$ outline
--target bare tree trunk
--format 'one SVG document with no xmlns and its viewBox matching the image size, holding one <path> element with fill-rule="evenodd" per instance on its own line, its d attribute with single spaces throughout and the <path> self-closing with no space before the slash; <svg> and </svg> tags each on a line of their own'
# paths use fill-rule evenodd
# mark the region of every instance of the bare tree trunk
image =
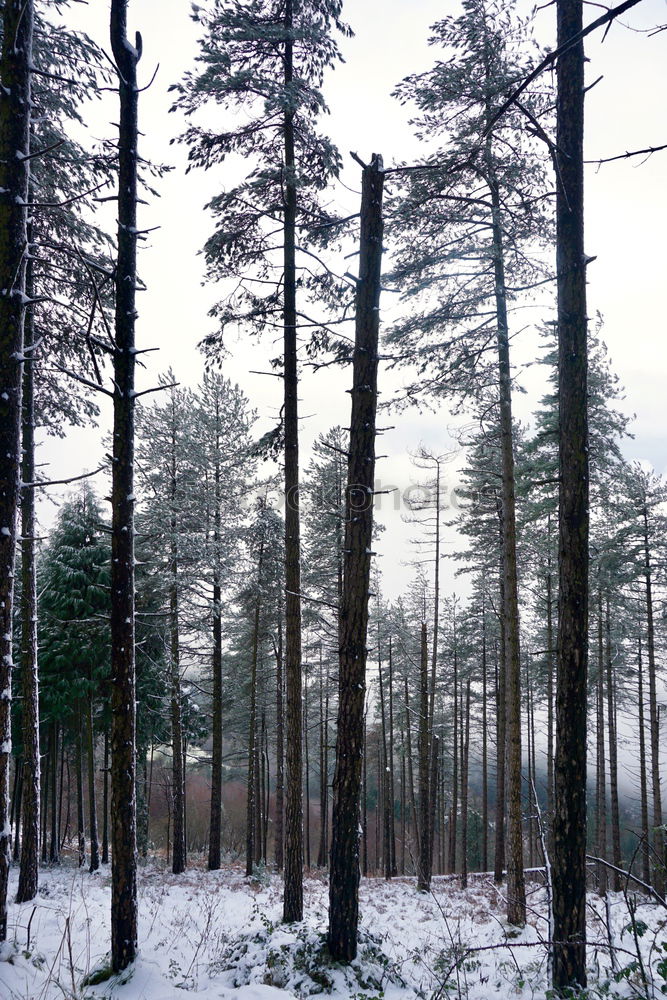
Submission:
<svg viewBox="0 0 667 1000">
<path fill-rule="evenodd" d="M 357 283 L 355 344 L 353 364 L 352 406 L 346 510 L 344 594 L 342 606 L 338 720 L 333 798 L 329 921 L 328 940 L 329 951 L 335 960 L 350 962 L 357 954 L 359 864 L 359 826 L 366 659 L 366 649 L 373 519 L 373 496 L 374 486 L 380 281 L 383 231 L 382 202 L 384 176 L 381 157 L 374 155 L 369 166 L 363 168 L 359 278 Z"/>
<path fill-rule="evenodd" d="M 320 835 L 317 860 L 318 867 L 323 868 L 327 866 L 328 798 L 328 752 L 327 748 L 328 732 L 328 703 L 326 713 L 324 706 L 324 681 L 322 647 L 322 642 L 320 639 L 319 648 L 319 738 L 320 816 Z"/>
<path fill-rule="evenodd" d="M 220 438 L 221 434 L 219 402 L 216 394 L 216 455 L 215 478 L 214 543 L 214 552 L 215 564 L 213 578 L 212 669 L 213 680 L 212 711 L 212 765 L 208 865 L 209 870 L 220 869 L 221 853 L 223 750 L 223 709 L 222 705 L 223 691 L 222 664 L 222 617 L 220 567 L 221 497 Z"/>
<path fill-rule="evenodd" d="M 406 870 L 406 808 L 407 804 L 406 785 L 406 756 L 404 750 L 401 756 L 401 796 L 400 805 L 401 827 L 401 855 L 400 874 L 405 876 Z"/>
<path fill-rule="evenodd" d="M 417 858 L 420 854 L 419 839 L 419 829 L 414 780 L 413 767 L 410 706 L 408 683 L 407 676 L 404 679 L 405 714 L 406 726 L 406 739 L 409 793 L 413 831 Z"/>
<path fill-rule="evenodd" d="M 25 359 L 23 375 L 23 422 L 22 445 L 23 450 L 21 508 L 21 564 L 22 574 L 21 607 L 22 639 L 21 648 L 23 757 L 22 830 L 19 879 L 16 899 L 18 903 L 29 901 L 36 896 L 38 887 L 40 804 L 39 688 L 37 642 L 37 606 L 35 552 L 35 492 L 32 484 L 35 480 L 34 399 L 34 349 Z M 27 308 L 25 319 L 25 336 L 29 345 L 34 343 L 33 308 Z M 28 260 L 26 271 L 26 293 L 29 298 L 33 296 L 32 259 Z"/>
<path fill-rule="evenodd" d="M 604 711 L 604 664 L 603 641 L 602 600 L 601 589 L 598 589 L 598 675 L 596 689 L 597 699 L 597 735 L 596 800 L 596 848 L 598 855 L 601 859 L 606 859 L 607 853 L 606 792 L 606 779 Z M 601 896 L 605 896 L 607 891 L 607 869 L 604 864 L 600 864 L 597 871 L 598 879 L 598 891 Z"/>
<path fill-rule="evenodd" d="M 283 254 L 284 382 L 285 494 L 285 605 L 286 613 L 285 662 L 286 684 L 286 784 L 283 918 L 286 923 L 303 919 L 303 805 L 301 617 L 298 414 L 297 324 L 296 297 L 295 238 L 297 203 L 297 186 L 294 139 L 294 114 L 289 108 L 284 116 L 284 250 Z M 284 22 L 287 38 L 284 51 L 285 87 L 293 87 L 293 0 L 286 0 Z"/>
<path fill-rule="evenodd" d="M 103 780 L 103 816 L 102 839 L 102 864 L 108 864 L 109 860 L 109 817 L 108 813 L 109 799 L 109 734 L 105 728 L 104 737 L 104 757 Z M 149 810 L 149 803 L 147 803 L 147 815 Z"/>
<path fill-rule="evenodd" d="M 368 849 L 368 746 L 366 722 L 364 718 L 363 749 L 363 777 L 362 800 L 362 873 L 366 878 L 369 872 L 368 861 L 369 854 Z"/>
<path fill-rule="evenodd" d="M 429 787 L 429 766 L 430 760 L 429 721 L 427 624 L 423 621 L 421 627 L 420 697 L 419 736 L 418 742 L 419 820 L 419 856 L 417 886 L 418 891 L 429 892 L 431 878 L 430 863 L 431 853 L 429 833 L 430 800 Z"/>
<path fill-rule="evenodd" d="M 52 723 L 50 740 L 51 744 L 51 821 L 49 861 L 53 864 L 60 862 L 60 810 L 62 805 L 63 789 L 62 773 L 61 771 L 60 794 L 58 794 L 58 760 L 59 728 L 55 719 Z M 64 761 L 65 747 L 65 741 L 63 737 L 61 744 L 62 761 Z M 69 777 L 68 779 L 68 823 L 69 821 L 69 806 L 70 800 Z"/>
<path fill-rule="evenodd" d="M 10 826 L 13 830 L 14 842 L 12 855 L 12 859 L 15 863 L 19 859 L 21 830 L 21 804 L 23 793 L 23 758 L 16 758 L 14 769 L 14 776 L 10 815 Z"/>
<path fill-rule="evenodd" d="M 392 862 L 390 845 L 391 831 L 389 784 L 389 760 L 387 727 L 381 652 L 380 629 L 380 619 L 378 614 L 378 671 L 379 693 L 381 716 L 382 760 L 381 778 L 383 793 L 383 859 L 385 879 L 390 880 L 392 876 Z"/>
<path fill-rule="evenodd" d="M 486 633 L 486 619 L 484 600 L 482 606 L 482 829 L 481 870 L 485 873 L 488 869 L 488 749 L 487 724 L 487 656 Z"/>
<path fill-rule="evenodd" d="M 583 179 L 584 53 L 582 41 L 571 43 L 582 29 L 582 0 L 557 0 L 558 46 L 569 44 L 557 62 L 557 134 L 555 152 L 557 168 L 557 265 L 559 360 L 559 579 L 558 654 L 553 875 L 553 984 L 557 993 L 586 985 L 586 758 L 589 525 L 588 482 L 586 259 L 584 246 Z"/>
<path fill-rule="evenodd" d="M 547 766 L 546 819 L 547 829 L 546 834 L 548 854 L 551 858 L 553 850 L 554 773 L 554 641 L 553 618 L 553 582 L 551 562 L 551 516 L 548 515 L 548 561 L 546 581 L 547 623 L 547 670 L 546 687 L 547 709 L 547 743 L 546 752 Z"/>
<path fill-rule="evenodd" d="M 135 49 L 127 40 L 127 0 L 111 0 L 111 44 L 119 75 L 120 116 L 119 133 L 118 220 L 114 370 L 114 415 L 112 481 L 111 645 L 112 689 L 111 699 L 112 717 L 111 739 L 112 769 L 112 845 L 111 962 L 114 972 L 120 972 L 135 960 L 137 946 L 137 893 L 136 802 L 135 797 L 136 741 L 135 645 L 134 626 L 134 473 L 135 357 L 137 209 L 138 109 L 137 63 L 141 55 L 141 37 L 137 32 Z"/>
<path fill-rule="evenodd" d="M 667 861 L 665 854 L 665 836 L 662 826 L 663 821 L 660 773 L 660 735 L 659 712 L 656 688 L 656 666 L 654 616 L 652 585 L 652 570 L 650 556 L 648 522 L 648 509 L 645 503 L 643 510 L 644 572 L 646 591 L 647 643 L 649 678 L 649 709 L 650 733 L 652 789 L 653 810 L 652 823 L 654 834 L 653 846 L 656 858 L 653 874 L 653 886 L 660 895 L 665 895 L 665 869 Z"/>
<path fill-rule="evenodd" d="M 648 791 L 645 728 L 643 678 L 641 635 L 638 639 L 638 651 L 637 655 L 638 671 L 638 711 L 640 775 L 641 825 L 641 832 L 642 842 L 641 846 L 642 878 L 645 883 L 650 884 L 650 849 L 648 811 Z"/>
<path fill-rule="evenodd" d="M 449 840 L 449 851 L 448 868 L 451 873 L 456 873 L 458 828 L 459 753 L 459 693 L 458 670 L 458 658 L 457 641 L 455 632 L 453 663 L 454 674 L 453 679 L 453 693 L 454 703 L 453 707 L 452 762 L 452 797 L 450 813 Z"/>
<path fill-rule="evenodd" d="M 256 846 L 255 827 L 255 815 L 258 804 L 256 800 L 256 756 L 257 702 L 257 681 L 259 652 L 261 603 L 263 582 L 264 536 L 262 535 L 258 554 L 257 575 L 257 586 L 253 625 L 251 656 L 249 729 L 248 738 L 247 808 L 246 819 L 246 876 L 252 876 L 253 872 Z"/>
<path fill-rule="evenodd" d="M 391 861 L 390 870 L 393 877 L 398 874 L 396 854 L 395 811 L 394 805 L 395 797 L 394 741 L 393 680 L 393 658 L 392 639 L 390 635 L 389 640 L 388 669 L 389 735 L 389 776 L 390 826 L 390 853 Z"/>
<path fill-rule="evenodd" d="M 504 602 L 502 611 L 506 626 L 505 637 L 506 647 L 507 785 L 508 827 L 507 834 L 507 918 L 511 924 L 522 926 L 526 923 L 526 908 L 521 807 L 521 683 L 516 538 L 515 486 L 508 318 L 504 263 L 500 193 L 493 169 L 489 144 L 487 160 L 492 206 L 493 261 L 495 278 L 500 424 L 500 440 L 502 475 L 502 557 Z"/>
<path fill-rule="evenodd" d="M 32 42 L 34 12 L 32 0 L 7 0 L 3 6 L 3 29 L 0 89 L 0 251 L 0 286 L 5 292 L 0 298 L 0 492 L 0 943 L 7 935 L 8 878 L 11 859 L 11 844 L 9 779 L 11 758 L 11 706 L 13 589 L 21 460 L 22 360 L 25 355 L 24 334 L 24 303 L 28 213 Z"/>
<path fill-rule="evenodd" d="M 500 647 L 497 657 L 496 726 L 496 807 L 494 857 L 494 880 L 496 884 L 502 884 L 505 865 L 505 791 L 506 735 L 505 701 L 506 687 L 504 626 L 502 615 L 500 621 Z M 502 605 L 502 584 L 501 586 L 501 607 Z"/>
<path fill-rule="evenodd" d="M 605 654 L 607 681 L 608 722 L 609 760 L 611 820 L 612 862 L 617 868 L 621 868 L 620 824 L 618 782 L 617 744 L 617 735 L 616 718 L 614 705 L 615 699 L 614 694 L 615 690 L 611 651 L 611 633 L 609 599 L 607 593 L 605 620 L 606 643 Z M 614 891 L 621 891 L 621 880 L 618 872 L 612 872 L 612 886 Z"/>
<path fill-rule="evenodd" d="M 76 719 L 75 748 L 76 786 L 77 820 L 78 866 L 82 867 L 85 863 L 85 854 L 86 850 L 85 833 L 83 791 L 83 772 L 82 761 L 83 749 L 81 700 L 77 702 Z"/>
<path fill-rule="evenodd" d="M 469 678 L 466 687 L 465 712 L 462 716 L 461 724 L 462 728 L 461 779 L 461 810 L 462 814 L 461 823 L 461 888 L 467 888 L 468 866 L 467 854 L 468 848 L 468 798 L 469 790 L 468 785 L 469 763 L 470 725 L 470 712 L 471 682 Z M 463 698 L 462 703 L 463 710 Z"/>
<path fill-rule="evenodd" d="M 93 721 L 93 697 L 91 689 L 86 702 L 86 733 L 88 772 L 89 825 L 90 845 L 90 872 L 98 871 L 100 865 L 95 785 L 95 745 Z"/>
<path fill-rule="evenodd" d="M 284 743 L 283 700 L 283 688 L 284 684 L 283 671 L 282 625 L 279 621 L 278 630 L 278 641 L 275 653 L 276 663 L 276 712 L 277 716 L 276 729 L 276 787 L 274 837 L 275 865 L 278 870 L 282 870 L 284 861 L 283 843 L 284 839 L 283 831 L 284 827 Z"/>
<path fill-rule="evenodd" d="M 311 866 L 310 814 L 310 771 L 308 730 L 309 726 L 308 707 L 308 685 L 307 678 L 305 678 L 303 701 L 304 729 L 303 737 L 304 759 L 305 823 L 305 864 L 308 870 Z"/>
</svg>

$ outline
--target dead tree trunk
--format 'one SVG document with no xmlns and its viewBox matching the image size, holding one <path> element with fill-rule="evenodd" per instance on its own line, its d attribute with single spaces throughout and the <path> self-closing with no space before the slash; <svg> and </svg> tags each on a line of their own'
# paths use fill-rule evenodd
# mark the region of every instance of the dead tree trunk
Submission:
<svg viewBox="0 0 667 1000">
<path fill-rule="evenodd" d="M 112 839 L 111 961 L 114 973 L 122 970 L 135 960 L 137 944 L 137 863 L 135 777 L 136 767 L 136 703 L 135 680 L 134 591 L 134 485 L 135 356 L 137 211 L 138 107 L 137 65 L 142 49 L 141 37 L 137 32 L 135 48 L 127 39 L 127 0 L 111 0 L 111 46 L 117 66 L 120 102 L 118 201 L 118 250 L 116 272 L 113 456 L 112 473 L 111 669 Z"/>
<path fill-rule="evenodd" d="M 583 195 L 584 50 L 582 42 L 570 43 L 582 30 L 582 0 L 557 0 L 558 46 L 569 45 L 557 61 L 557 134 L 555 153 L 557 168 L 557 266 L 559 365 L 559 577 L 558 656 L 553 874 L 553 986 L 558 993 L 586 985 L 586 760 L 589 526 L 588 495 L 587 333 Z"/>
<path fill-rule="evenodd" d="M 366 680 L 366 648 L 373 520 L 380 284 L 383 227 L 382 202 L 384 176 L 381 157 L 374 155 L 369 166 L 363 168 L 359 280 L 357 284 L 355 345 L 353 361 L 352 407 L 346 505 L 345 565 L 342 609 L 338 717 L 335 772 L 333 788 L 332 833 L 328 945 L 334 960 L 350 962 L 357 954 L 360 797 L 364 726 L 364 703 Z"/>
<path fill-rule="evenodd" d="M 8 883 L 11 849 L 9 776 L 11 757 L 11 700 L 13 589 L 21 459 L 22 363 L 25 354 L 24 335 L 24 305 L 28 210 L 31 90 L 30 76 L 34 11 L 32 0 L 6 0 L 3 12 L 3 33 L 0 77 L 0 286 L 3 290 L 0 300 L 0 487 L 0 942 L 6 939 L 7 927 Z"/>
</svg>

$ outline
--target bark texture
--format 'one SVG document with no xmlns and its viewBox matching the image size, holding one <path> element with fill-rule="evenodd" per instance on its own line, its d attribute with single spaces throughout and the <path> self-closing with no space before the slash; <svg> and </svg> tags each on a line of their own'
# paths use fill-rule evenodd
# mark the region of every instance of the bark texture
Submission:
<svg viewBox="0 0 667 1000">
<path fill-rule="evenodd" d="M 349 962 L 356 957 L 359 910 L 358 891 L 360 874 L 359 839 L 366 675 L 368 609 L 373 521 L 380 283 L 383 227 L 382 213 L 383 175 L 381 157 L 373 156 L 371 164 L 363 169 L 359 279 L 357 284 L 355 346 L 353 360 L 352 411 L 350 429 L 344 565 L 344 584 L 341 614 L 339 673 L 339 698 L 335 769 L 333 789 L 330 892 L 328 940 L 329 951 L 335 960 Z"/>
<path fill-rule="evenodd" d="M 556 711 L 555 801 L 553 840 L 553 985 L 558 994 L 586 985 L 586 747 L 588 644 L 589 489 L 588 458 L 586 270 L 583 203 L 584 48 L 581 41 L 568 47 L 557 62 L 557 263 L 559 363 L 559 558 L 558 663 Z M 582 29 L 582 0 L 557 0 L 558 46 L 562 46 Z"/>
<path fill-rule="evenodd" d="M 22 830 L 19 880 L 16 899 L 20 904 L 36 897 L 38 887 L 40 795 L 39 689 L 37 643 L 37 607 L 35 553 L 35 499 L 33 483 L 35 478 L 34 393 L 33 351 L 24 362 L 23 385 L 23 403 L 21 525 L 22 579 L 21 604 L 22 641 L 21 645 L 23 757 L 22 805 Z M 32 309 L 27 309 L 25 330 L 26 338 L 31 345 L 34 341 L 32 322 Z M 30 297 L 32 287 L 32 262 L 28 261 L 25 289 Z"/>
<path fill-rule="evenodd" d="M 135 775 L 136 771 L 136 719 L 134 605 L 134 531 L 135 309 L 137 228 L 138 94 L 136 67 L 141 54 L 141 38 L 137 33 L 135 49 L 127 39 L 127 0 L 112 0 L 110 28 L 112 50 L 119 73 L 120 119 L 119 125 L 118 238 L 116 281 L 112 495 L 111 638 L 111 816 L 112 880 L 111 919 L 111 960 L 114 973 L 122 970 L 135 960 L 137 947 L 137 871 Z"/>
<path fill-rule="evenodd" d="M 283 917 L 285 922 L 300 921 L 303 915 L 303 857 L 302 708 L 299 479 L 297 334 L 295 244 L 297 201 L 294 124 L 293 112 L 287 109 L 284 122 L 284 291 L 283 315 L 284 323 L 284 418 L 285 448 L 285 594 L 286 764 L 284 851 L 284 884 Z M 285 0 L 285 85 L 288 90 L 293 85 L 293 0 Z"/>
<path fill-rule="evenodd" d="M 8 0 L 4 5 L 2 57 L 0 68 L 0 452 L 0 465 L 0 942 L 6 939 L 8 878 L 11 855 L 11 830 L 9 822 L 9 775 L 11 752 L 12 609 L 21 456 L 22 363 L 24 344 L 24 304 L 28 209 L 29 161 L 20 155 L 30 153 L 30 73 L 34 11 L 32 0 Z"/>
</svg>

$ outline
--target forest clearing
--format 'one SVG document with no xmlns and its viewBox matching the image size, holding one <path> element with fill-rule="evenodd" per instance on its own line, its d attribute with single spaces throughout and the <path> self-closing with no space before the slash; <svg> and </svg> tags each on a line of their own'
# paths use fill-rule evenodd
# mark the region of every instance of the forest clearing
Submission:
<svg viewBox="0 0 667 1000">
<path fill-rule="evenodd" d="M 167 1000 L 185 993 L 232 1000 L 507 998 L 653 1000 L 667 993 L 667 740 L 667 447 L 664 434 L 667 339 L 664 70 L 667 29 L 663 0 L 621 0 L 616 6 L 563 0 L 532 6 L 525 0 L 356 0 L 93 0 L 5 0 L 0 6 L 0 1000 Z"/>
</svg>

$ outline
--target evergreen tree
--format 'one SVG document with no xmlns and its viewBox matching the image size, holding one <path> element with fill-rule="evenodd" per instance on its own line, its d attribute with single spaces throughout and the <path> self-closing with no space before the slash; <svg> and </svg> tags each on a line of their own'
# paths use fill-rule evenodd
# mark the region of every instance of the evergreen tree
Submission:
<svg viewBox="0 0 667 1000">
<path fill-rule="evenodd" d="M 300 564 L 297 332 L 302 313 L 297 310 L 297 252 L 310 231 L 332 222 L 318 206 L 317 194 L 339 170 L 337 149 L 315 131 L 315 121 L 326 106 L 319 91 L 324 71 L 340 57 L 331 30 L 348 31 L 340 19 L 341 0 L 235 0 L 231 5 L 214 0 L 209 10 L 197 8 L 195 17 L 204 27 L 200 73 L 187 76 L 176 103 L 190 113 L 212 100 L 230 109 L 239 106 L 250 110 L 250 120 L 233 130 L 216 134 L 194 125 L 185 133 L 193 164 L 207 167 L 220 162 L 233 151 L 249 158 L 256 164 L 245 183 L 213 199 L 210 207 L 222 223 L 205 246 L 211 276 L 240 276 L 242 294 L 216 311 L 222 325 L 242 318 L 262 328 L 273 323 L 272 317 L 281 312 L 284 337 L 283 353 L 285 478 L 286 515 L 285 522 L 285 654 L 287 705 L 287 780 L 284 918 L 287 922 L 303 919 L 302 867 L 303 863 Z M 283 274 L 277 285 L 270 277 L 275 266 Z M 273 234 L 277 222 L 282 238 L 276 243 Z M 269 279 L 271 291 L 265 296 L 260 291 Z M 217 335 L 207 341 L 215 350 Z"/>
</svg>

